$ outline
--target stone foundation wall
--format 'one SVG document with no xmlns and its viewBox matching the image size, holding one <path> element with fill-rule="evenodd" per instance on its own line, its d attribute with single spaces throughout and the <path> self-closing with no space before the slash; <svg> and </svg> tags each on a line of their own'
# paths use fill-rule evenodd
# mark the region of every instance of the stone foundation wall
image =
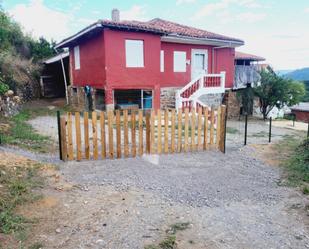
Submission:
<svg viewBox="0 0 309 249">
<path fill-rule="evenodd" d="M 212 107 L 212 106 L 216 108 L 217 107 L 221 105 L 222 103 L 222 94 L 218 93 L 220 94 L 206 94 L 199 97 L 199 100 L 205 104 L 210 107 Z"/>
<path fill-rule="evenodd" d="M 171 108 L 175 108 L 176 102 L 176 92 L 181 88 L 175 87 L 164 87 L 166 88 L 161 88 L 160 95 L 160 103 L 161 109 Z"/>
<path fill-rule="evenodd" d="M 227 94 L 227 103 L 226 103 L 228 110 L 228 118 L 231 119 L 238 119 L 240 115 L 240 110 L 242 105 L 237 97 L 237 92 L 235 91 L 229 91 Z"/>
<path fill-rule="evenodd" d="M 0 116 L 2 115 L 6 117 L 10 117 L 15 115 L 18 114 L 21 108 L 21 102 L 22 102 L 20 97 L 16 95 L 14 95 L 14 93 L 11 89 L 4 94 L 4 96 L 0 96 Z"/>
</svg>

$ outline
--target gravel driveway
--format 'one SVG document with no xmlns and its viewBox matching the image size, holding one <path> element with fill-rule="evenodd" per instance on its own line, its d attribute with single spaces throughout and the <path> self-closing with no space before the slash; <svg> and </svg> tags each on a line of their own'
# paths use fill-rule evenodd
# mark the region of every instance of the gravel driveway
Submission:
<svg viewBox="0 0 309 249">
<path fill-rule="evenodd" d="M 132 214 L 127 216 L 124 226 L 115 215 L 111 217 L 109 228 L 103 231 L 102 238 L 109 233 L 121 233 L 103 247 L 96 246 L 95 237 L 91 248 L 142 248 L 150 238 L 156 241 L 163 228 L 182 219 L 191 223 L 192 227 L 186 236 L 184 240 L 192 239 L 195 243 L 189 247 L 184 245 L 178 248 L 309 248 L 309 239 L 306 226 L 298 212 L 294 207 L 301 207 L 305 205 L 299 194 L 291 189 L 280 186 L 280 173 L 278 168 L 267 165 L 253 156 L 255 148 L 247 147 L 225 154 L 214 152 L 155 156 L 132 159 L 109 160 L 92 162 L 71 162 L 61 167 L 61 171 L 65 179 L 88 190 L 88 195 L 92 197 L 91 189 L 112 187 L 116 192 L 125 193 L 133 191 L 139 196 L 137 204 L 129 208 L 133 213 L 137 212 L 139 215 Z M 94 222 L 100 224 L 100 218 L 96 217 Z M 102 222 L 107 219 L 102 217 Z"/>
<path fill-rule="evenodd" d="M 227 154 L 211 151 L 195 153 L 166 155 L 113 160 L 72 162 L 60 164 L 60 171 L 65 181 L 79 187 L 63 198 L 60 214 L 53 216 L 53 220 L 61 229 L 61 233 L 46 232 L 47 248 L 111 248 L 131 249 L 142 248 L 148 244 L 157 244 L 165 235 L 165 230 L 172 224 L 179 222 L 191 222 L 191 228 L 177 235 L 178 249 L 220 248 L 309 248 L 308 223 L 308 215 L 303 213 L 309 201 L 299 192 L 280 185 L 281 173 L 278 167 L 268 165 L 256 157 L 256 148 L 249 146 L 243 147 L 244 122 L 228 121 L 228 126 L 230 130 L 227 134 Z M 248 144 L 268 144 L 268 123 L 259 121 L 250 121 L 248 128 Z M 29 122 L 41 133 L 56 138 L 55 117 L 40 117 Z M 300 135 L 299 131 L 273 126 L 273 141 L 278 141 L 288 135 Z"/>
</svg>

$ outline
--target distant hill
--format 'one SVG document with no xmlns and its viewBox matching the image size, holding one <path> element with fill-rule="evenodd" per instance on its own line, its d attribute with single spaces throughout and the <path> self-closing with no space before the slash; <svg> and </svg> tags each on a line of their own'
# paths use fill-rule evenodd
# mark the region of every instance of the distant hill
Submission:
<svg viewBox="0 0 309 249">
<path fill-rule="evenodd" d="M 294 80 L 305 81 L 309 81 L 309 67 L 305 68 L 304 68 L 289 72 L 285 74 L 283 74 L 284 77 L 289 78 Z"/>
<path fill-rule="evenodd" d="M 291 72 L 293 72 L 293 70 L 277 70 L 276 73 L 277 75 L 282 76 L 283 76 Z"/>
</svg>

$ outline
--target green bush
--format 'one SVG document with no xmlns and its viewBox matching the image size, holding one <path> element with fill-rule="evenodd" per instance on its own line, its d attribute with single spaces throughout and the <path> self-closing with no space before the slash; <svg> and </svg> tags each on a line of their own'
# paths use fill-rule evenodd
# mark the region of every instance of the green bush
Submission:
<svg viewBox="0 0 309 249">
<path fill-rule="evenodd" d="M 0 96 L 5 94 L 9 89 L 9 86 L 6 84 L 0 82 Z"/>
</svg>

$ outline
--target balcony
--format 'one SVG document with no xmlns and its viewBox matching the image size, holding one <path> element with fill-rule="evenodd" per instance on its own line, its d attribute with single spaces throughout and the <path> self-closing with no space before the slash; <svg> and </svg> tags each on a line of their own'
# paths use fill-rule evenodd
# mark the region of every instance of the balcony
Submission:
<svg viewBox="0 0 309 249">
<path fill-rule="evenodd" d="M 259 65 L 235 65 L 235 77 L 233 89 L 239 89 L 247 87 L 248 84 L 252 86 L 252 87 L 257 86 L 259 85 L 261 78 L 260 73 L 260 69 Z"/>
</svg>

